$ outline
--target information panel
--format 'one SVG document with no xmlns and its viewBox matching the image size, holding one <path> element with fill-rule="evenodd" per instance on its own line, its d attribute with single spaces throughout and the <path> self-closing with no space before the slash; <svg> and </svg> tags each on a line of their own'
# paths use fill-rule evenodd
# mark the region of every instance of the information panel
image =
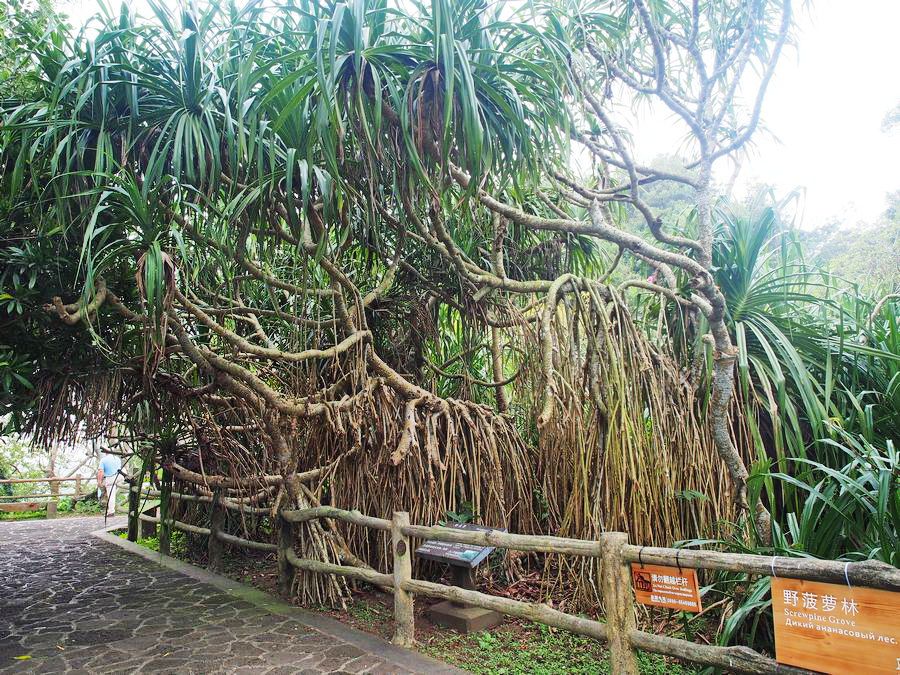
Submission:
<svg viewBox="0 0 900 675">
<path fill-rule="evenodd" d="M 700 612 L 702 609 L 696 573 L 694 569 L 632 563 L 632 579 L 635 598 L 641 604 L 671 608 L 691 612 Z"/>
<path fill-rule="evenodd" d="M 900 594 L 888 591 L 775 577 L 771 583 L 775 634 L 776 660 L 782 663 L 827 673 L 900 673 Z"/>
<path fill-rule="evenodd" d="M 434 561 L 467 568 L 474 568 L 484 560 L 495 548 L 490 546 L 485 547 L 459 543 L 446 542 L 434 540 L 426 540 L 415 552 L 417 556 Z M 475 531 L 495 531 L 505 532 L 505 529 L 501 529 L 471 524 L 453 523 L 447 523 L 445 527 L 456 529 Z"/>
</svg>

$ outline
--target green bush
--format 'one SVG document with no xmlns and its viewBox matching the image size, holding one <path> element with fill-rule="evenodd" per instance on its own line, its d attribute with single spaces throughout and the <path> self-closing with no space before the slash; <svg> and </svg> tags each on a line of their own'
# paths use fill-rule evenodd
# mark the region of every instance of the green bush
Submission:
<svg viewBox="0 0 900 675">
<path fill-rule="evenodd" d="M 94 500 L 85 500 L 77 502 L 74 506 L 74 512 L 83 515 L 93 515 L 101 512 L 102 510 L 100 505 L 95 498 Z"/>
<path fill-rule="evenodd" d="M 878 445 L 835 427 L 830 427 L 831 437 L 823 440 L 843 461 L 838 470 L 809 459 L 795 458 L 792 463 L 793 475 L 775 472 L 759 472 L 751 480 L 771 495 L 778 490 L 792 489 L 802 496 L 799 509 L 773 514 L 772 545 L 747 544 L 742 531 L 727 539 L 682 541 L 683 546 L 714 545 L 718 550 L 781 557 L 804 557 L 853 561 L 875 559 L 900 567 L 900 454 L 890 440 Z M 706 606 L 722 600 L 725 620 L 719 638 L 720 644 L 741 644 L 772 652 L 774 638 L 771 612 L 770 577 L 755 577 L 744 573 L 718 572 L 707 576 L 708 584 L 703 590 Z"/>
</svg>

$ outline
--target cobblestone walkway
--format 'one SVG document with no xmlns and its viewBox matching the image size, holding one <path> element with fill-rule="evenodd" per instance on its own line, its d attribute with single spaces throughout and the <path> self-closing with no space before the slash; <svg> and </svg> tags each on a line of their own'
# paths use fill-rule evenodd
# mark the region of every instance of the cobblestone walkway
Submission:
<svg viewBox="0 0 900 675">
<path fill-rule="evenodd" d="M 329 634 L 313 629 L 294 617 L 273 613 L 253 603 L 90 536 L 91 532 L 103 526 L 100 518 L 64 518 L 51 521 L 0 522 L 0 673 L 133 673 L 364 673 L 433 672 L 442 665 L 378 641 L 373 649 L 365 649 L 374 639 L 341 627 L 346 633 Z"/>
</svg>

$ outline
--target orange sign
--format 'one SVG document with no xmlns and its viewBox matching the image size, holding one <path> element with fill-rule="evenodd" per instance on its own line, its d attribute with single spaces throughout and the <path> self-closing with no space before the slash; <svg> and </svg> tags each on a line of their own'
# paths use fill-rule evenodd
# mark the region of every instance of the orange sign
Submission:
<svg viewBox="0 0 900 675">
<path fill-rule="evenodd" d="M 701 612 L 701 602 L 695 569 L 640 564 L 632 563 L 632 580 L 636 600 L 641 604 L 658 606 L 693 612 Z"/>
<path fill-rule="evenodd" d="M 827 673 L 900 673 L 900 594 L 888 591 L 783 578 L 772 578 L 771 582 L 775 635 L 776 657 L 778 662 Z"/>
</svg>

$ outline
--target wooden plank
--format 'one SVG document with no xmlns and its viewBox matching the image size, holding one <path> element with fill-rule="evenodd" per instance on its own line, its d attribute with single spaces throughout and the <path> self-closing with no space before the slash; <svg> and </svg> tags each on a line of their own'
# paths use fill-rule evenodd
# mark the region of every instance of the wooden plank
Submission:
<svg viewBox="0 0 900 675">
<path fill-rule="evenodd" d="M 883 590 L 782 578 L 772 578 L 772 603 L 775 633 L 776 658 L 779 662 L 823 672 L 883 673 L 900 671 L 900 594 Z"/>
<path fill-rule="evenodd" d="M 46 502 L 16 502 L 12 503 L 0 504 L 0 512 L 21 512 L 42 510 L 46 508 Z"/>
</svg>

